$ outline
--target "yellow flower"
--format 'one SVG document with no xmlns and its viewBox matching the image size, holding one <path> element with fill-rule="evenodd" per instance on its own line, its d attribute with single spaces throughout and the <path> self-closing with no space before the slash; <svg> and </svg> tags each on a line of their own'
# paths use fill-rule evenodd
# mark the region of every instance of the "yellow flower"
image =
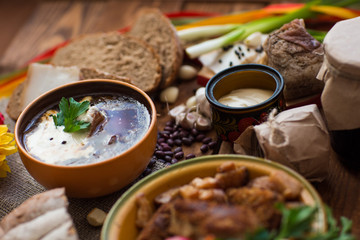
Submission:
<svg viewBox="0 0 360 240">
<path fill-rule="evenodd" d="M 10 155 L 17 152 L 17 149 L 16 144 L 14 140 L 14 134 L 9 132 L 8 131 L 8 127 L 5 125 L 0 125 L 0 178 L 2 178 L 6 177 L 7 173 L 7 172 L 11 172 L 6 160 L 6 156 Z"/>
</svg>

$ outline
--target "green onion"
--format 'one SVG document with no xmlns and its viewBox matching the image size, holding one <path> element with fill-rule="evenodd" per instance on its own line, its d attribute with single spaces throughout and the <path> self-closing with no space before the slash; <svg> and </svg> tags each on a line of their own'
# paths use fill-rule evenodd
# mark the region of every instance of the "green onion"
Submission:
<svg viewBox="0 0 360 240">
<path fill-rule="evenodd" d="M 223 25 L 217 25 L 203 26 L 191 28 L 186 29 L 178 31 L 177 33 L 180 39 L 186 41 L 190 41 L 197 40 L 203 38 L 208 38 L 225 34 L 235 29 L 241 25 L 237 24 L 225 24 Z"/>
<path fill-rule="evenodd" d="M 206 41 L 203 42 L 199 44 L 188 47 L 186 50 L 187 53 L 190 58 L 195 58 L 201 55 L 206 53 L 217 49 L 230 44 L 238 40 L 245 31 L 245 29 L 241 28 L 236 28 L 236 29 L 220 37 Z"/>
<path fill-rule="evenodd" d="M 320 42 L 324 42 L 323 41 L 327 33 L 327 31 L 320 31 L 311 29 L 307 29 L 307 32 L 311 35 L 317 40 Z"/>
<path fill-rule="evenodd" d="M 298 18 L 307 18 L 313 16 L 314 14 L 310 9 L 310 7 L 319 1 L 315 1 L 307 4 L 302 8 L 293 12 L 280 16 L 270 17 L 257 20 L 236 27 L 236 29 L 220 37 L 214 39 L 208 40 L 198 44 L 186 48 L 186 52 L 190 58 L 195 58 L 201 55 L 230 44 L 235 43 L 233 42 L 244 40 L 246 37 L 255 32 L 267 33 L 274 30 L 291 21 Z"/>
</svg>

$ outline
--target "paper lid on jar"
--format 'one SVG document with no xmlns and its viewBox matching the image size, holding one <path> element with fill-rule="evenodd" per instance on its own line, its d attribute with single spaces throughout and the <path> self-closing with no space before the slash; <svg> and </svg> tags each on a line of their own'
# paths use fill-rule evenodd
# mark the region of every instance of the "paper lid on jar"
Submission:
<svg viewBox="0 0 360 240">
<path fill-rule="evenodd" d="M 330 30 L 327 34 L 324 40 L 324 46 L 326 57 L 329 63 L 336 69 L 343 74 L 353 76 L 359 76 L 360 74 L 360 32 L 360 17 L 350 19 L 341 21 L 336 23 Z"/>
</svg>

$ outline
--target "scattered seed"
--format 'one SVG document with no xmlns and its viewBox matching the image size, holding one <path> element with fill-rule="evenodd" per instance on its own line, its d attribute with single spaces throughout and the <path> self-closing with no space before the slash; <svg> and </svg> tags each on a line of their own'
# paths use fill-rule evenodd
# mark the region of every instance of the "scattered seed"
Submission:
<svg viewBox="0 0 360 240">
<path fill-rule="evenodd" d="M 203 144 L 200 148 L 200 149 L 202 153 L 206 153 L 209 149 L 208 145 L 207 144 Z"/>
</svg>

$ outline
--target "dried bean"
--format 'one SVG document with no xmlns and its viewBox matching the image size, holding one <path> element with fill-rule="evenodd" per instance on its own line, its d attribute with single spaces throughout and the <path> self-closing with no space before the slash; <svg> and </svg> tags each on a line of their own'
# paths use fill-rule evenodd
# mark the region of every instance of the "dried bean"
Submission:
<svg viewBox="0 0 360 240">
<path fill-rule="evenodd" d="M 196 128 L 192 128 L 191 131 L 191 133 L 194 137 L 198 135 L 199 133 L 197 129 Z"/>
<path fill-rule="evenodd" d="M 167 144 L 169 143 L 162 143 L 159 145 L 163 148 L 166 148 L 171 147 Z"/>
<path fill-rule="evenodd" d="M 177 147 L 174 149 L 174 153 L 177 153 L 183 151 L 182 148 L 183 147 Z"/>
<path fill-rule="evenodd" d="M 190 146 L 192 143 L 191 139 L 184 137 L 182 139 L 183 144 L 187 146 Z"/>
<path fill-rule="evenodd" d="M 203 144 L 200 148 L 200 149 L 202 153 L 206 153 L 209 149 L 208 145 L 207 144 Z"/>
<path fill-rule="evenodd" d="M 172 157 L 168 155 L 167 154 L 164 158 L 164 159 L 166 162 L 170 162 L 172 159 Z"/>
<path fill-rule="evenodd" d="M 212 140 L 212 138 L 211 137 L 207 137 L 203 139 L 202 142 L 202 143 L 207 144 L 211 142 Z"/>
<path fill-rule="evenodd" d="M 175 158 L 179 160 L 183 159 L 184 155 L 185 154 L 181 151 L 182 152 L 177 152 L 174 156 Z"/>
<path fill-rule="evenodd" d="M 164 129 L 164 130 L 169 132 L 169 133 L 173 132 L 174 128 L 173 130 L 173 127 L 169 126 L 166 126 Z"/>
<path fill-rule="evenodd" d="M 167 140 L 168 145 L 172 147 L 173 145 L 174 147 L 174 140 L 172 140 L 171 138 Z"/>
<path fill-rule="evenodd" d="M 182 143 L 181 139 L 175 139 L 174 142 L 176 146 L 181 146 L 182 144 Z"/>
<path fill-rule="evenodd" d="M 153 157 L 149 162 L 148 167 L 152 167 L 154 165 L 156 161 Z"/>
<path fill-rule="evenodd" d="M 217 144 L 217 142 L 215 141 L 211 141 L 208 145 L 210 149 L 214 149 Z"/>
<path fill-rule="evenodd" d="M 189 159 L 197 157 L 193 154 L 188 154 L 187 156 L 186 154 L 186 159 Z"/>
<path fill-rule="evenodd" d="M 175 154 L 171 151 L 165 151 L 164 154 L 168 156 L 172 156 L 171 157 Z"/>
<path fill-rule="evenodd" d="M 166 146 L 165 144 L 162 148 L 163 151 L 170 151 L 173 149 L 168 145 Z"/>
<path fill-rule="evenodd" d="M 165 131 L 160 131 L 160 135 L 168 135 L 172 132 L 167 131 L 163 130 Z"/>
<path fill-rule="evenodd" d="M 196 136 L 196 141 L 201 142 L 202 142 L 205 137 L 205 135 L 204 134 L 200 134 Z"/>
<path fill-rule="evenodd" d="M 183 137 L 188 137 L 189 136 L 189 132 L 185 130 L 182 130 L 180 133 L 180 137 L 185 138 Z"/>
<path fill-rule="evenodd" d="M 158 158 L 164 158 L 165 154 L 163 151 L 155 151 L 155 156 Z"/>
<path fill-rule="evenodd" d="M 171 120 L 172 121 L 167 121 L 166 124 L 166 126 L 173 126 L 175 123 L 175 121 Z"/>
<path fill-rule="evenodd" d="M 164 133 L 160 135 L 164 138 L 167 139 L 171 138 L 170 137 L 170 136 L 171 135 Z"/>
<path fill-rule="evenodd" d="M 159 138 L 157 141 L 157 143 L 161 144 L 159 143 L 164 143 L 166 141 L 165 138 Z"/>
<path fill-rule="evenodd" d="M 178 162 L 178 160 L 176 159 L 172 159 L 171 162 L 171 164 L 174 164 Z"/>
</svg>

